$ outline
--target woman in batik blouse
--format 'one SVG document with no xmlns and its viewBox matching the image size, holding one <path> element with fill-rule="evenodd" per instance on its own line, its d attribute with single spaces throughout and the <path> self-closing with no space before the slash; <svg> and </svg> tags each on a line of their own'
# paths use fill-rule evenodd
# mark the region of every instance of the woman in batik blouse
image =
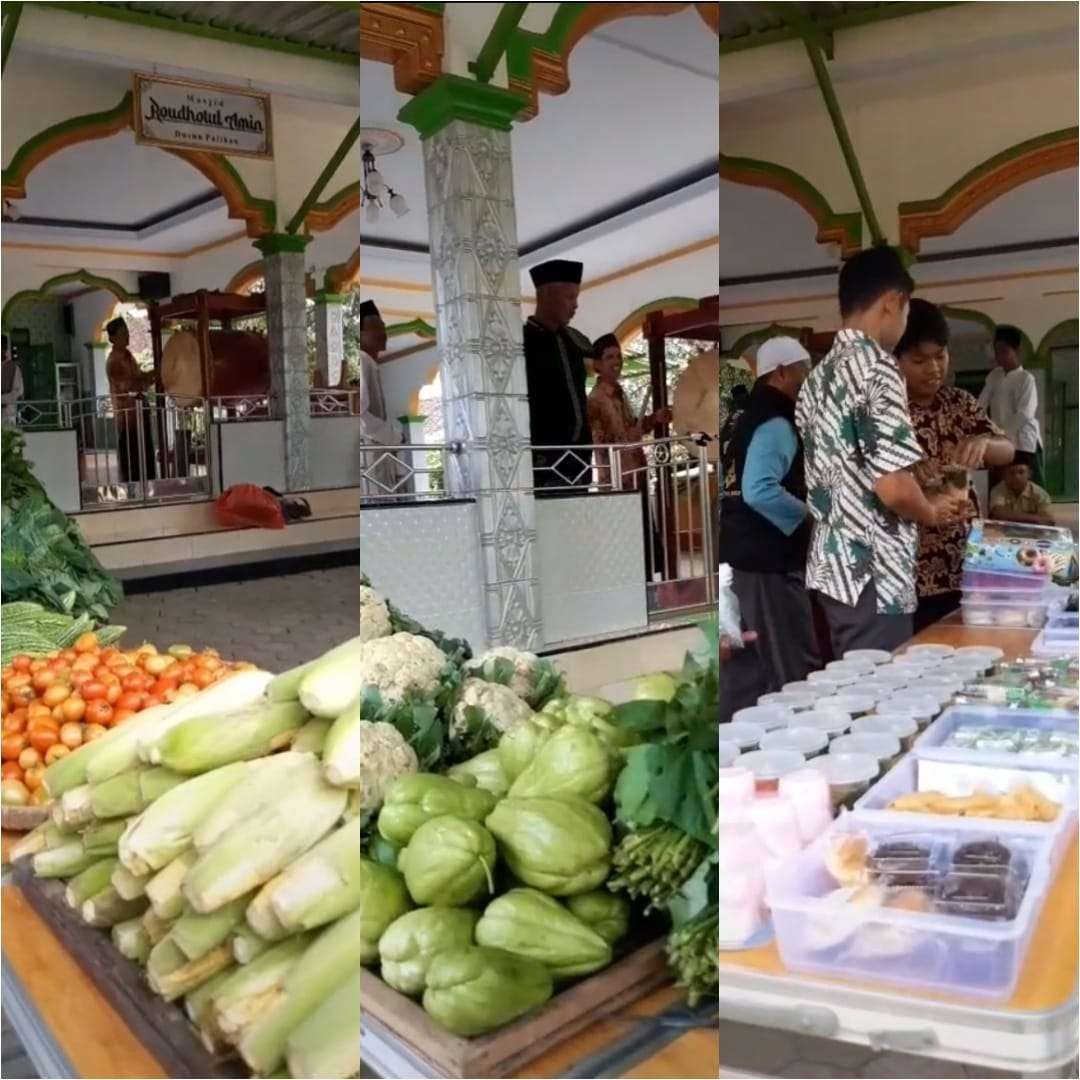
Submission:
<svg viewBox="0 0 1080 1080">
<path fill-rule="evenodd" d="M 911 300 L 906 331 L 894 352 L 907 384 L 911 417 L 918 441 L 927 456 L 913 469 L 922 487 L 929 493 L 947 486 L 968 486 L 968 471 L 998 466 L 1011 462 L 1015 448 L 968 392 L 946 384 L 949 362 L 949 326 L 938 306 L 916 297 Z M 935 528 L 921 526 L 917 573 L 918 607 L 913 621 L 916 633 L 958 609 L 966 540 L 971 521 L 980 511 L 972 491 L 964 521 Z"/>
</svg>

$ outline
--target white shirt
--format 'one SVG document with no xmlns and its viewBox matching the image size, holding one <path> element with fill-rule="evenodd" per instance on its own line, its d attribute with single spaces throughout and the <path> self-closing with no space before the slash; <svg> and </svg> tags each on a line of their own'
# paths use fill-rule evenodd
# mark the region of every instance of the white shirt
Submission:
<svg viewBox="0 0 1080 1080">
<path fill-rule="evenodd" d="M 11 385 L 9 391 L 2 394 L 2 405 L 3 423 L 10 426 L 14 426 L 17 419 L 17 405 L 24 392 L 24 386 L 21 371 L 15 361 L 6 361 L 15 369 L 11 373 Z"/>
<path fill-rule="evenodd" d="M 1037 450 L 1041 440 L 1037 417 L 1038 401 L 1037 388 L 1034 376 L 1021 367 L 1008 372 L 999 367 L 989 373 L 979 400 L 980 406 L 987 410 L 992 421 L 1002 429 L 1018 451 L 1032 453 Z"/>
</svg>

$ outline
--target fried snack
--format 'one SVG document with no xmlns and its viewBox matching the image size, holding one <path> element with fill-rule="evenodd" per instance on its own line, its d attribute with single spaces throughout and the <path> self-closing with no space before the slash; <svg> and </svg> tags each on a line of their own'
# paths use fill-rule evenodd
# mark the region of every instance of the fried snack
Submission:
<svg viewBox="0 0 1080 1080">
<path fill-rule="evenodd" d="M 863 884 L 868 880 L 867 864 L 870 848 L 869 838 L 861 834 L 849 834 L 835 837 L 826 854 L 826 868 L 840 886 L 854 886 Z"/>
<path fill-rule="evenodd" d="M 1018 785 L 1005 794 L 978 792 L 968 796 L 950 796 L 938 791 L 913 792 L 898 798 L 889 805 L 889 809 L 902 812 L 1008 820 L 1050 822 L 1056 820 L 1061 806 L 1047 797 L 1031 785 L 1026 783 Z"/>
</svg>

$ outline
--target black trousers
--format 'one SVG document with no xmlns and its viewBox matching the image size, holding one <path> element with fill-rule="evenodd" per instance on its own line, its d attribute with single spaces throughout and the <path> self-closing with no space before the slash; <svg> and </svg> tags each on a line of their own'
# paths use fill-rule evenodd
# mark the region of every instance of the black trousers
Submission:
<svg viewBox="0 0 1080 1080">
<path fill-rule="evenodd" d="M 917 634 L 945 618 L 957 610 L 960 606 L 962 594 L 959 590 L 919 598 L 918 607 L 913 617 L 913 633 Z"/>
<path fill-rule="evenodd" d="M 872 580 L 862 592 L 856 605 L 852 607 L 818 592 L 816 596 L 828 624 L 834 655 L 838 660 L 847 651 L 857 649 L 878 649 L 893 652 L 914 636 L 912 615 L 884 615 L 878 613 L 876 589 Z"/>
</svg>

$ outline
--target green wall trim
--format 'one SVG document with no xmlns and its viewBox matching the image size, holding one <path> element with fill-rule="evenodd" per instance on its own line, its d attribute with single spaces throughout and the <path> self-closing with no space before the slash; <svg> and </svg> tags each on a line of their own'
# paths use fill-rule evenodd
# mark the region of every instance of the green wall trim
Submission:
<svg viewBox="0 0 1080 1080">
<path fill-rule="evenodd" d="M 943 209 L 955 196 L 984 175 L 990 173 L 1002 165 L 1036 150 L 1075 139 L 1080 135 L 1080 127 L 1071 127 L 1046 133 L 1029 139 L 1003 150 L 975 166 L 947 188 L 941 195 L 934 198 L 901 203 L 898 208 L 899 215 L 933 212 Z"/>
<path fill-rule="evenodd" d="M 1080 339 L 1080 319 L 1070 318 L 1057 323 L 1044 334 L 1035 352 L 1037 360 L 1037 366 L 1049 368 L 1049 350 L 1056 345 L 1053 340 L 1054 336 L 1064 329 L 1072 329 L 1074 338 Z"/>
<path fill-rule="evenodd" d="M 333 211 L 344 201 L 361 193 L 362 189 L 362 182 L 358 180 L 350 183 L 326 200 L 314 203 L 308 210 L 323 213 L 328 213 Z"/>
<path fill-rule="evenodd" d="M 341 305 L 347 301 L 348 297 L 343 294 L 335 293 L 320 289 L 316 291 L 313 298 L 316 304 L 326 304 L 330 305 L 334 304 Z"/>
<path fill-rule="evenodd" d="M 895 2 L 831 17 L 815 19 L 814 23 L 819 35 L 830 35 L 839 30 L 850 29 L 955 6 L 958 0 L 949 0 L 949 2 Z M 768 30 L 729 38 L 720 37 L 719 52 L 723 55 L 800 39 L 800 35 L 789 25 Z"/>
<path fill-rule="evenodd" d="M 37 301 L 50 299 L 50 291 L 60 285 L 78 282 L 90 287 L 110 292 L 122 303 L 136 303 L 140 300 L 137 295 L 131 293 L 113 279 L 94 274 L 84 269 L 81 269 L 52 277 L 41 284 L 37 289 L 23 290 L 10 297 L 3 307 L 0 323 L 6 330 L 12 312 L 17 304 L 24 301 Z"/>
<path fill-rule="evenodd" d="M 987 329 L 992 340 L 997 324 L 992 317 L 981 311 L 947 304 L 939 305 L 940 310 L 947 316 L 978 323 Z M 1022 362 L 1028 367 L 1041 367 L 1030 337 L 1022 328 L 1018 327 L 1022 336 L 1021 349 Z"/>
<path fill-rule="evenodd" d="M 286 226 L 286 232 L 295 234 L 304 223 L 306 217 L 359 138 L 362 120 L 357 116 L 315 181 L 295 213 Z"/>
<path fill-rule="evenodd" d="M 387 337 L 395 337 L 412 334 L 425 338 L 435 339 L 437 330 L 420 317 L 408 322 L 391 325 L 387 327 Z"/>
<path fill-rule="evenodd" d="M 510 81 L 533 85 L 533 71 L 532 54 L 534 49 L 561 57 L 565 51 L 572 30 L 578 20 L 589 7 L 589 3 L 560 3 L 547 30 L 542 34 L 516 28 L 508 41 L 506 50 L 507 70 Z"/>
<path fill-rule="evenodd" d="M 510 40 L 518 26 L 528 7 L 528 3 L 503 3 L 493 25 L 475 61 L 469 63 L 469 69 L 476 77 L 479 82 L 489 83 L 497 67 L 508 47 Z"/>
<path fill-rule="evenodd" d="M 22 183 L 26 178 L 20 174 L 25 163 L 39 148 L 67 134 L 98 127 L 105 128 L 125 120 L 130 121 L 133 98 L 132 91 L 127 91 L 117 105 L 108 110 L 72 117 L 44 129 L 31 137 L 18 148 L 9 163 L 2 171 L 2 181 L 5 186 Z"/>
<path fill-rule="evenodd" d="M 131 9 L 127 5 L 108 2 L 80 2 L 76 0 L 55 0 L 43 6 L 68 11 L 76 14 L 107 19 L 123 23 L 237 45 L 258 48 L 305 58 L 326 61 L 354 67 L 359 66 L 360 58 L 357 53 L 228 28 L 210 23 L 195 22 L 188 17 L 177 17 Z"/>
<path fill-rule="evenodd" d="M 303 253 L 313 237 L 286 233 L 270 233 L 255 240 L 254 245 L 264 256 L 268 256 L 281 253 Z"/>
<path fill-rule="evenodd" d="M 422 415 L 415 415 L 405 414 L 397 418 L 399 422 L 405 424 L 425 422 L 427 418 Z"/>
<path fill-rule="evenodd" d="M 0 73 L 4 69 L 14 41 L 23 7 L 23 3 L 13 0 L 5 5 L 2 21 L 2 32 L 0 32 Z"/>
<path fill-rule="evenodd" d="M 256 212 L 258 218 L 269 235 L 276 225 L 277 211 L 276 205 L 273 200 L 252 195 L 245 182 L 230 160 L 225 155 L 218 153 L 207 155 L 229 175 L 231 181 L 242 196 L 244 206 Z"/>
<path fill-rule="evenodd" d="M 720 177 L 736 182 L 768 188 L 787 196 L 804 208 L 819 226 L 819 242 L 839 242 L 847 252 L 860 249 L 863 245 L 862 230 L 863 220 L 860 212 L 835 212 L 822 194 L 808 179 L 793 170 L 770 161 L 727 155 L 720 152 Z"/>
<path fill-rule="evenodd" d="M 460 120 L 496 130 L 509 131 L 514 121 L 530 103 L 524 95 L 506 89 L 475 81 L 459 76 L 444 74 L 406 104 L 399 112 L 397 119 L 415 128 L 423 139 L 430 137 L 455 120 Z"/>
<path fill-rule="evenodd" d="M 445 7 L 445 3 L 437 2 L 420 2 L 406 5 L 439 14 L 443 14 Z"/>
</svg>

